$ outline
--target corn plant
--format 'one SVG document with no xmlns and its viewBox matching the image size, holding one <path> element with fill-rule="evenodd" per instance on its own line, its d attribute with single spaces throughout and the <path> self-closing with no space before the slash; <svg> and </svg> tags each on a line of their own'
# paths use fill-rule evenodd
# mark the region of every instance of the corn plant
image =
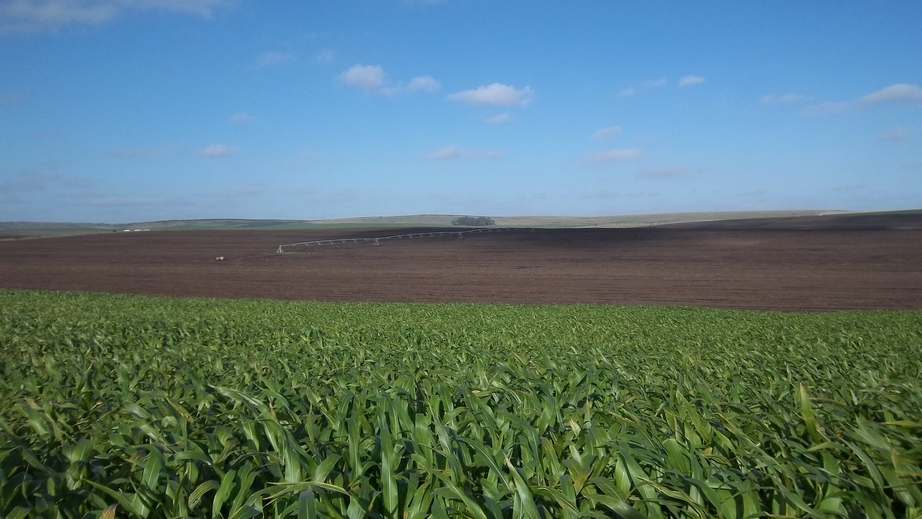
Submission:
<svg viewBox="0 0 922 519">
<path fill-rule="evenodd" d="M 561 306 L 328 304 L 295 302 L 188 300 L 83 294 L 0 291 L 0 516 L 83 518 L 141 517 L 470 518 L 597 517 L 649 518 L 844 517 L 897 518 L 922 516 L 922 312 L 770 313 L 682 308 Z"/>
</svg>

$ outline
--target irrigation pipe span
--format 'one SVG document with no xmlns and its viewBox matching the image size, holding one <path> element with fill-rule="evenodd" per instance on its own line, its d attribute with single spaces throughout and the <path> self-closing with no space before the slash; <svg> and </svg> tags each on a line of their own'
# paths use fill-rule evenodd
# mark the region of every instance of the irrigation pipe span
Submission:
<svg viewBox="0 0 922 519">
<path fill-rule="evenodd" d="M 283 244 L 279 246 L 276 252 L 280 254 L 285 252 L 284 248 L 290 248 L 302 246 L 305 247 L 351 243 L 364 242 L 373 242 L 377 247 L 380 241 L 399 239 L 407 239 L 438 236 L 455 235 L 460 239 L 466 234 L 471 234 L 497 232 L 508 230 L 503 228 L 476 228 L 462 231 L 444 231 L 422 232 L 396 235 L 379 237 L 354 238 L 331 239 L 310 241 L 288 244 Z"/>
</svg>

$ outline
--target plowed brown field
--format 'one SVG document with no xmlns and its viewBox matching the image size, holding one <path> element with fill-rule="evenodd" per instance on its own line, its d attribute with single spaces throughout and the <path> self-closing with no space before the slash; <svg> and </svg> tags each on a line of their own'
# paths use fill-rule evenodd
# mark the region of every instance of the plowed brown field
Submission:
<svg viewBox="0 0 922 519">
<path fill-rule="evenodd" d="M 0 287 L 223 298 L 263 298 L 334 301 L 562 303 L 696 305 L 713 307 L 790 310 L 872 309 L 922 309 L 922 228 L 884 229 L 807 229 L 725 228 L 701 225 L 681 228 L 516 230 L 458 237 L 433 237 L 385 241 L 377 247 L 370 243 L 329 245 L 297 249 L 297 253 L 275 254 L 279 244 L 319 239 L 398 234 L 409 230 L 237 231 L 186 231 L 119 233 L 0 242 Z"/>
</svg>

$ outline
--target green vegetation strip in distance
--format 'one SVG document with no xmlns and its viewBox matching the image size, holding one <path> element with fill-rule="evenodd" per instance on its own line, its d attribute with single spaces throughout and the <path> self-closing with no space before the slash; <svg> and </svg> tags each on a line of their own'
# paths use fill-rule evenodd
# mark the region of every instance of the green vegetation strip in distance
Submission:
<svg viewBox="0 0 922 519">
<path fill-rule="evenodd" d="M 922 311 L 791 314 L 681 308 L 566 306 L 362 304 L 177 299 L 0 290 L 0 517 L 299 517 L 470 517 L 475 518 L 524 517 L 919 517 L 922 504 Z"/>
</svg>

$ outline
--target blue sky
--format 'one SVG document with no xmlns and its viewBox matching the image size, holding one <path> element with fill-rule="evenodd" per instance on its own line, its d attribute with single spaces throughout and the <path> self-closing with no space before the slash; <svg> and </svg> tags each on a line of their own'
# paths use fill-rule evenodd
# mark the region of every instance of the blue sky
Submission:
<svg viewBox="0 0 922 519">
<path fill-rule="evenodd" d="M 503 215 L 600 215 L 686 211 L 789 209 L 890 210 L 922 206 L 922 1 L 787 1 L 737 2 L 453 0 L 350 0 L 257 2 L 253 0 L 0 0 L 0 220 L 112 222 L 202 218 L 327 218 L 425 213 Z"/>
</svg>

